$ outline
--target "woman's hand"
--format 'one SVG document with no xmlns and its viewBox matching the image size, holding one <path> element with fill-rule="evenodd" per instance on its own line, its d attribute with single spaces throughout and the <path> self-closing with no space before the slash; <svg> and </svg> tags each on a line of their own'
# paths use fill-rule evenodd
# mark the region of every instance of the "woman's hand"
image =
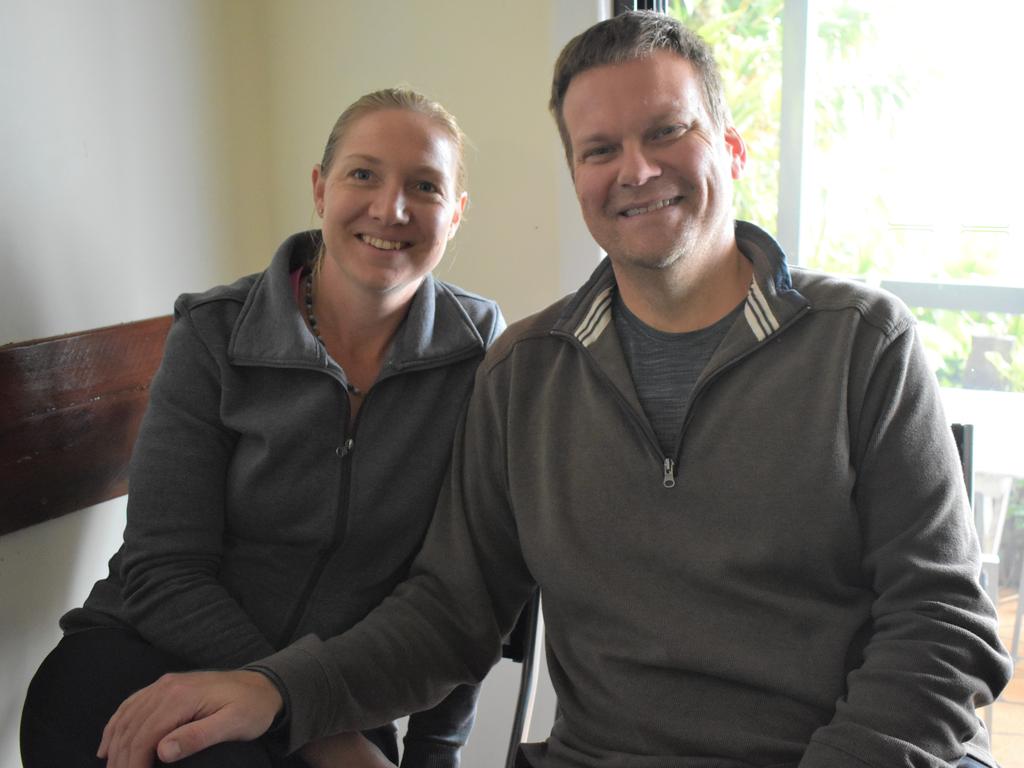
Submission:
<svg viewBox="0 0 1024 768">
<path fill-rule="evenodd" d="M 265 676 L 257 672 L 243 671 L 166 674 L 151 685 L 137 692 L 123 702 L 105 727 L 97 756 L 106 759 L 108 768 L 151 768 L 156 754 L 163 762 L 171 763 L 221 742 L 253 740 L 265 733 L 283 707 L 283 701 L 275 685 Z"/>
<path fill-rule="evenodd" d="M 387 759 L 379 749 L 359 732 L 337 734 L 312 742 L 300 749 L 298 753 L 311 768 L 395 768 L 394 764 Z"/>
</svg>

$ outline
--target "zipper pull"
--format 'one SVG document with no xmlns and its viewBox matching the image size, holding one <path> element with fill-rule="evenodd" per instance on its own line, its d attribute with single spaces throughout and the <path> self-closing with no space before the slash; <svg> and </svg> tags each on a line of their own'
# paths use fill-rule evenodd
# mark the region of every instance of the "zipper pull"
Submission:
<svg viewBox="0 0 1024 768">
<path fill-rule="evenodd" d="M 666 488 L 671 488 L 675 487 L 676 483 L 674 476 L 675 462 L 669 458 L 665 458 L 663 468 L 663 486 Z"/>
<path fill-rule="evenodd" d="M 339 458 L 343 458 L 349 454 L 353 448 L 354 442 L 353 438 L 348 438 L 342 445 L 336 448 L 336 454 Z"/>
</svg>

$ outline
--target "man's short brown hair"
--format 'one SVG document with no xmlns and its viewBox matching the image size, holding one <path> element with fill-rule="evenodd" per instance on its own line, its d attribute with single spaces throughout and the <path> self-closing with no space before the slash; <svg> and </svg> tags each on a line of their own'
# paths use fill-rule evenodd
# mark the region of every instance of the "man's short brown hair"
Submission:
<svg viewBox="0 0 1024 768">
<path fill-rule="evenodd" d="M 637 11 L 622 14 L 596 24 L 568 42 L 555 63 L 549 107 L 556 121 L 571 172 L 573 167 L 571 141 L 564 121 L 563 102 L 571 80 L 581 72 L 598 66 L 621 63 L 649 56 L 659 50 L 668 50 L 691 62 L 701 80 L 706 108 L 715 127 L 723 128 L 729 119 L 720 73 L 710 48 L 704 40 L 673 18 L 663 13 Z"/>
</svg>

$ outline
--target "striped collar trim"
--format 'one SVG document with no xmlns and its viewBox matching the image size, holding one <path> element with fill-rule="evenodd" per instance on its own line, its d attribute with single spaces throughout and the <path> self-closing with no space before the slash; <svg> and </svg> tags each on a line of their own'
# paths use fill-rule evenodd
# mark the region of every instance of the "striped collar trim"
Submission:
<svg viewBox="0 0 1024 768">
<path fill-rule="evenodd" d="M 760 342 L 779 329 L 780 324 L 756 280 L 752 280 L 744 304 L 743 314 L 756 339 Z M 596 341 L 608 325 L 612 317 L 612 303 L 614 286 L 608 286 L 595 297 L 582 321 L 578 324 L 573 333 L 584 346 L 588 347 Z"/>
<path fill-rule="evenodd" d="M 780 324 L 770 307 L 756 280 L 752 281 L 746 297 L 744 309 L 744 316 L 758 342 L 762 341 L 779 328 Z"/>
<path fill-rule="evenodd" d="M 597 340 L 609 323 L 612 316 L 611 308 L 614 285 L 605 288 L 593 300 L 588 311 L 573 333 L 584 346 L 588 347 Z"/>
</svg>

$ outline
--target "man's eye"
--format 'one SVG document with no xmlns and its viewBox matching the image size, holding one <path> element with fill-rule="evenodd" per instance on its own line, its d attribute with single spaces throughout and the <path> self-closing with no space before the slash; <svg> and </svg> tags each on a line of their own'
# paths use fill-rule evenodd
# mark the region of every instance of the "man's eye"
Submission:
<svg viewBox="0 0 1024 768">
<path fill-rule="evenodd" d="M 657 129 L 654 133 L 654 138 L 664 138 L 674 136 L 680 134 L 685 130 L 684 126 L 678 125 L 669 125 Z"/>
<path fill-rule="evenodd" d="M 416 183 L 416 190 L 420 192 L 431 193 L 435 193 L 439 192 L 438 186 L 431 182 L 427 181 L 421 181 Z"/>
</svg>

